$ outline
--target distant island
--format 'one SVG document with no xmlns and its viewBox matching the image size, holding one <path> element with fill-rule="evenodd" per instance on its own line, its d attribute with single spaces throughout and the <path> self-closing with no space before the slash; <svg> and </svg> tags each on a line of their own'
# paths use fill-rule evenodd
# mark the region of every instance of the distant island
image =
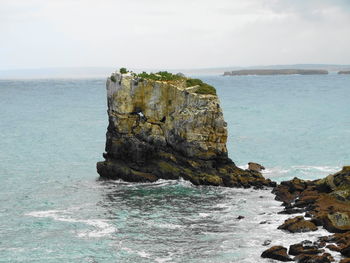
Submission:
<svg viewBox="0 0 350 263">
<path fill-rule="evenodd" d="M 252 75 L 292 75 L 296 74 L 301 75 L 313 75 L 328 74 L 327 70 L 307 69 L 245 69 L 247 70 L 242 70 L 230 71 L 224 72 L 224 76 L 233 76 Z"/>
<path fill-rule="evenodd" d="M 350 74 L 350 70 L 348 71 L 339 71 L 338 74 Z"/>
</svg>

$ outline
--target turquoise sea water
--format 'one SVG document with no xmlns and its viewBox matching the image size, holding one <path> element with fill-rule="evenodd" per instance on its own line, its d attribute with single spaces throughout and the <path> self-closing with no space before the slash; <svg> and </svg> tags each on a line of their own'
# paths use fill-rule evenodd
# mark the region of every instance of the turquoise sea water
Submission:
<svg viewBox="0 0 350 263">
<path fill-rule="evenodd" d="M 296 236 L 284 234 L 275 228 L 286 218 L 274 214 L 281 208 L 268 191 L 263 191 L 206 187 L 195 187 L 185 181 L 160 181 L 154 184 L 134 184 L 119 182 L 99 181 L 95 166 L 96 162 L 102 160 L 107 125 L 105 79 L 91 79 L 77 80 L 68 79 L 64 80 L 0 80 L 0 262 L 266 262 L 259 257 L 265 248 L 262 244 L 266 239 L 272 239 L 272 244 L 289 244 L 306 238 L 311 239 L 324 233 L 320 231 Z M 350 76 L 331 74 L 324 76 L 245 76 L 241 77 L 201 76 L 203 80 L 216 86 L 229 130 L 228 148 L 230 156 L 240 167 L 251 161 L 261 162 L 267 169 L 265 175 L 271 179 L 279 181 L 297 176 L 308 179 L 318 178 L 338 170 L 344 165 L 350 164 L 350 106 L 349 102 Z M 238 215 L 246 216 L 243 220 L 237 220 Z"/>
</svg>

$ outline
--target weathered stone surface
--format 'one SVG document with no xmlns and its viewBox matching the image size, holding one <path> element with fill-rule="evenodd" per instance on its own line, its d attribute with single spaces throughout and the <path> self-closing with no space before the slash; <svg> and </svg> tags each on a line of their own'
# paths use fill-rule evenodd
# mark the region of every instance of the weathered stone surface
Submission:
<svg viewBox="0 0 350 263">
<path fill-rule="evenodd" d="M 301 232 L 317 231 L 317 226 L 313 223 L 310 221 L 305 220 L 304 217 L 300 216 L 297 217 L 288 219 L 282 225 L 277 228 L 279 229 L 286 230 L 292 233 Z"/>
<path fill-rule="evenodd" d="M 276 200 L 282 201 L 285 209 L 282 213 L 296 213 L 305 212 L 305 216 L 312 219 L 307 221 L 300 217 L 286 220 L 280 229 L 286 229 L 291 228 L 293 232 L 300 226 L 304 230 L 304 221 L 314 224 L 313 228 L 316 226 L 322 226 L 329 231 L 335 233 L 334 235 L 321 237 L 318 242 L 312 245 L 319 248 L 326 247 L 333 251 L 340 252 L 343 256 L 350 257 L 350 166 L 344 166 L 341 171 L 319 180 L 310 181 L 306 181 L 295 178 L 289 181 L 283 182 L 272 190 L 276 196 Z M 299 262 L 330 262 L 334 259 L 326 253 L 322 255 L 311 255 L 308 253 L 301 252 L 304 248 L 297 244 L 290 247 L 290 254 L 299 254 L 294 258 Z M 347 258 L 342 261 L 347 262 Z"/>
<path fill-rule="evenodd" d="M 227 129 L 217 95 L 196 93 L 196 87 L 186 87 L 186 79 L 173 81 L 157 81 L 149 79 L 140 79 L 130 74 L 123 74 L 115 73 L 107 81 L 107 94 L 109 125 L 107 131 L 105 161 L 97 163 L 97 171 L 103 177 L 113 179 L 121 179 L 134 182 L 151 182 L 161 179 L 177 179 L 181 177 L 197 185 L 207 185 L 237 187 L 252 187 L 261 188 L 265 186 L 276 186 L 273 182 L 264 178 L 260 172 L 239 169 L 228 157 L 226 145 L 227 137 Z"/>
<path fill-rule="evenodd" d="M 248 165 L 248 170 L 253 171 L 260 172 L 265 169 L 265 167 L 257 163 L 251 162 L 249 162 Z"/>
<path fill-rule="evenodd" d="M 264 251 L 261 256 L 263 258 L 269 258 L 285 262 L 292 261 L 294 260 L 290 258 L 287 253 L 287 249 L 285 247 L 281 246 L 274 246 Z"/>
<path fill-rule="evenodd" d="M 289 250 L 289 254 L 292 255 L 309 254 L 319 254 L 324 252 L 324 250 L 322 249 L 318 249 L 318 247 L 317 246 L 300 243 L 296 244 L 294 244 L 290 246 Z"/>
<path fill-rule="evenodd" d="M 295 257 L 295 260 L 300 263 L 329 263 L 334 261 L 334 259 L 329 253 L 325 253 L 321 255 L 318 255 L 302 254 Z"/>
<path fill-rule="evenodd" d="M 326 229 L 331 232 L 345 232 L 350 230 L 350 223 L 349 212 L 335 212 L 333 213 L 329 213 L 324 216 L 323 220 L 323 224 Z"/>
</svg>

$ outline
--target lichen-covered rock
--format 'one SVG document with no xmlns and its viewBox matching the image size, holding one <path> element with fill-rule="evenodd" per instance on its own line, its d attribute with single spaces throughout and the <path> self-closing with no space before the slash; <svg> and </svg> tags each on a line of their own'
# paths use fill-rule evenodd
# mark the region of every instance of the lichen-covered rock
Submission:
<svg viewBox="0 0 350 263">
<path fill-rule="evenodd" d="M 253 186 L 260 188 L 264 186 L 275 186 L 273 182 L 267 180 L 258 172 L 243 170 L 237 167 L 228 157 L 226 145 L 227 135 L 227 130 L 218 98 L 215 94 L 201 94 L 196 92 L 197 87 L 187 87 L 186 78 L 182 77 L 172 81 L 161 81 L 139 78 L 131 74 L 124 74 L 114 73 L 107 81 L 107 93 L 109 124 L 107 131 L 105 161 L 97 163 L 97 171 L 102 177 L 137 182 L 151 182 L 161 179 L 177 179 L 181 177 L 197 185 L 203 185 L 248 187 Z"/>
<path fill-rule="evenodd" d="M 304 219 L 304 217 L 300 216 L 296 216 L 298 217 L 287 219 L 280 227 L 279 225 L 278 229 L 286 230 L 292 233 L 303 232 L 315 231 L 317 230 L 317 226 L 313 223 L 310 221 Z"/>
<path fill-rule="evenodd" d="M 349 212 L 333 212 L 335 213 L 330 213 L 326 214 L 323 218 L 323 222 L 324 226 L 328 231 L 333 232 L 339 232 L 339 233 L 343 232 L 350 231 L 350 221 Z"/>
</svg>

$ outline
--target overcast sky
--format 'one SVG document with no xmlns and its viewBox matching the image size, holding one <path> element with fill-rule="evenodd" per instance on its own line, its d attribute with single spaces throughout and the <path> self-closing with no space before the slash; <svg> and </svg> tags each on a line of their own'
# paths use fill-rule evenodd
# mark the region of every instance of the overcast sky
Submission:
<svg viewBox="0 0 350 263">
<path fill-rule="evenodd" d="M 122 0 L 0 0 L 0 69 L 40 68 L 47 67 L 78 67 L 95 66 L 99 67 L 122 66 L 137 68 L 202 68 L 209 67 L 309 63 L 350 64 L 350 0 Z"/>
</svg>

